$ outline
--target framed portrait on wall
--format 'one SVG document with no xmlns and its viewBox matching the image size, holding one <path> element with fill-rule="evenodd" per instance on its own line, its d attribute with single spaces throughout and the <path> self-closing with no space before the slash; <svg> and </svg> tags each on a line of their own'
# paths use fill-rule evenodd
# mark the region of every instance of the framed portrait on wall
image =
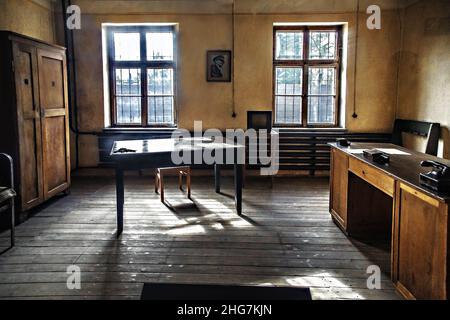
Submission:
<svg viewBox="0 0 450 320">
<path fill-rule="evenodd" d="M 212 50 L 207 52 L 207 82 L 231 82 L 231 51 L 227 50 Z"/>
</svg>

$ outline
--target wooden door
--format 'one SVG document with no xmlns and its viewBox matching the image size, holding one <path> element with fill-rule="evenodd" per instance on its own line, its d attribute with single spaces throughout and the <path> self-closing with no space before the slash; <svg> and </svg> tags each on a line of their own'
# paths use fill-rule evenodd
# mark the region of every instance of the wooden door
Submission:
<svg viewBox="0 0 450 320">
<path fill-rule="evenodd" d="M 22 210 L 27 210 L 37 205 L 43 201 L 42 176 L 41 130 L 41 126 L 39 108 L 39 98 L 36 48 L 32 45 L 16 42 L 13 45 L 17 110 L 19 142 L 20 174 L 20 198 Z"/>
<path fill-rule="evenodd" d="M 346 231 L 347 225 L 347 209 L 348 187 L 348 172 L 349 160 L 346 154 L 336 149 L 332 148 L 331 157 L 331 169 L 330 192 L 330 212 L 340 227 Z"/>
<path fill-rule="evenodd" d="M 70 184 L 69 134 L 68 129 L 68 119 L 66 71 L 66 66 L 65 53 L 62 51 L 37 49 L 38 62 L 40 107 L 42 130 L 43 173 L 43 188 L 45 201 L 56 194 L 66 190 Z"/>
</svg>

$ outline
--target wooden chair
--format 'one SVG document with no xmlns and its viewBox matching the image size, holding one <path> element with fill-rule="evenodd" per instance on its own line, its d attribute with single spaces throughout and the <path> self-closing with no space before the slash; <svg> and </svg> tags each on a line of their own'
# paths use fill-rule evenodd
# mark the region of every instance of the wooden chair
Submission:
<svg viewBox="0 0 450 320">
<path fill-rule="evenodd" d="M 5 158 L 8 160 L 10 168 L 10 180 L 9 182 L 10 186 L 0 186 L 0 214 L 7 211 L 9 209 L 11 213 L 10 217 L 11 225 L 11 234 L 10 238 L 11 248 L 15 245 L 15 205 L 14 201 L 15 201 L 16 194 L 14 190 L 14 169 L 13 162 L 12 158 L 8 155 L 0 152 L 0 156 Z"/>
<path fill-rule="evenodd" d="M 432 155 L 437 156 L 440 134 L 440 123 L 434 123 L 410 120 L 396 119 L 395 121 L 393 133 L 392 138 L 392 143 L 398 145 L 403 146 L 403 140 L 402 133 L 408 133 L 420 136 L 426 138 L 426 142 L 425 153 Z"/>
<path fill-rule="evenodd" d="M 187 193 L 188 198 L 191 199 L 191 168 L 187 166 L 184 167 L 158 168 L 156 173 L 155 182 L 155 192 L 160 194 L 161 202 L 165 203 L 164 202 L 164 175 L 167 174 L 178 175 L 179 179 L 179 189 L 183 191 L 183 177 L 186 177 Z"/>
</svg>

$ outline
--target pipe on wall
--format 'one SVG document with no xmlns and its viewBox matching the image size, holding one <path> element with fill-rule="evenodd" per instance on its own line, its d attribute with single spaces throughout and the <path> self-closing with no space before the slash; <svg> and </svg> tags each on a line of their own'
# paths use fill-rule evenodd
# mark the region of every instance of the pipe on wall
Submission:
<svg viewBox="0 0 450 320">
<path fill-rule="evenodd" d="M 67 65 L 68 83 L 69 127 L 71 131 L 75 136 L 75 169 L 79 169 L 79 135 L 91 135 L 98 136 L 102 132 L 90 131 L 84 131 L 80 130 L 78 120 L 78 108 L 77 93 L 76 80 L 77 76 L 76 71 L 76 63 L 74 43 L 73 30 L 68 29 L 66 23 L 69 17 L 66 9 L 71 6 L 71 0 L 61 0 L 64 35 L 64 44 L 67 50 Z"/>
</svg>

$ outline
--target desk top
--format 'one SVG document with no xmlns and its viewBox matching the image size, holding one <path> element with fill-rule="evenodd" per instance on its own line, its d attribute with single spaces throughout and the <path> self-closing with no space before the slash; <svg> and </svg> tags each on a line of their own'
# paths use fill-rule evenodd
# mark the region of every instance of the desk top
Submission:
<svg viewBox="0 0 450 320">
<path fill-rule="evenodd" d="M 161 139 L 139 140 L 133 140 L 115 141 L 111 152 L 111 156 L 118 157 L 125 155 L 157 154 L 166 153 L 185 151 L 189 152 L 207 149 L 211 150 L 224 149 L 235 149 L 244 148 L 244 146 L 227 141 L 223 142 L 216 142 L 209 138 L 184 138 L 182 139 Z M 130 150 L 129 152 L 116 152 L 122 148 Z"/>
<path fill-rule="evenodd" d="M 343 147 L 336 144 L 338 143 L 329 143 L 330 146 L 339 150 L 370 165 L 379 169 L 388 175 L 409 185 L 434 198 L 445 202 L 450 203 L 450 194 L 436 192 L 420 184 L 420 173 L 425 173 L 430 171 L 430 168 L 421 167 L 420 163 L 425 160 L 430 160 L 439 162 L 444 164 L 450 166 L 450 161 L 448 160 L 429 155 L 404 148 L 396 145 L 384 143 L 352 143 L 350 147 Z M 380 149 L 383 151 L 390 154 L 390 163 L 387 165 L 378 164 L 364 157 L 363 150 L 374 148 Z"/>
</svg>

